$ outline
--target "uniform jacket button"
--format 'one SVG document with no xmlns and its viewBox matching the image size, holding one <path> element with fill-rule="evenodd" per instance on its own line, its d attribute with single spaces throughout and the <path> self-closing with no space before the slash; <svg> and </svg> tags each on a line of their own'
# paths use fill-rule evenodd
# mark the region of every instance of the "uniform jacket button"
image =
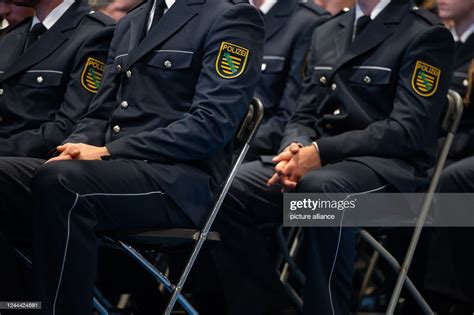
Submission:
<svg viewBox="0 0 474 315">
<path fill-rule="evenodd" d="M 320 77 L 320 81 L 322 84 L 326 84 L 327 83 L 327 79 L 326 76 L 322 76 Z"/>
<path fill-rule="evenodd" d="M 267 64 L 266 63 L 262 63 L 261 68 L 261 70 L 262 72 L 266 70 L 267 66 Z"/>
<path fill-rule="evenodd" d="M 337 84 L 333 83 L 331 86 L 331 88 L 334 92 L 337 88 Z"/>
<path fill-rule="evenodd" d="M 122 66 L 119 64 L 117 64 L 116 68 L 119 73 L 122 71 Z"/>
<path fill-rule="evenodd" d="M 341 112 L 340 109 L 336 109 L 333 113 L 335 115 L 340 115 Z"/>
<path fill-rule="evenodd" d="M 169 69 L 172 68 L 172 62 L 170 60 L 166 60 L 164 63 L 165 68 Z"/>
<path fill-rule="evenodd" d="M 363 80 L 365 82 L 363 83 L 370 84 L 371 82 L 371 78 L 369 76 L 365 76 Z"/>
<path fill-rule="evenodd" d="M 325 125 L 325 129 L 332 129 L 333 128 L 332 124 L 328 123 Z"/>
<path fill-rule="evenodd" d="M 44 80 L 42 76 L 38 76 L 36 80 L 38 84 L 39 82 L 39 84 L 43 83 Z"/>
<path fill-rule="evenodd" d="M 129 69 L 126 73 L 126 77 L 130 79 L 132 77 L 132 73 Z"/>
<path fill-rule="evenodd" d="M 463 80 L 463 84 L 466 88 L 468 85 L 468 80 L 466 79 Z M 2 91 L 4 90 L 0 90 L 1 91 Z M 1 92 L 0 93 L 1 96 Z"/>
<path fill-rule="evenodd" d="M 0 96 L 4 94 L 4 89 L 0 89 Z"/>
<path fill-rule="evenodd" d="M 121 104 L 120 104 L 123 109 L 129 108 L 128 107 L 129 105 L 127 101 L 122 101 Z"/>
<path fill-rule="evenodd" d="M 116 125 L 113 127 L 113 132 L 116 133 L 116 134 L 120 132 L 121 130 L 120 126 Z"/>
</svg>

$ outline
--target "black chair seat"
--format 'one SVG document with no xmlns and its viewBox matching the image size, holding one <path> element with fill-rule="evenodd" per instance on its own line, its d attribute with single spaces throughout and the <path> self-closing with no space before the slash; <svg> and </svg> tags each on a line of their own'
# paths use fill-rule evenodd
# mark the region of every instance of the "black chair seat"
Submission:
<svg viewBox="0 0 474 315">
<path fill-rule="evenodd" d="M 119 240 L 138 249 L 147 250 L 153 250 L 165 252 L 173 252 L 186 250 L 193 246 L 200 234 L 200 230 L 192 229 L 157 229 L 155 230 L 139 231 L 129 232 L 131 231 L 121 232 L 117 232 L 110 236 L 112 239 Z M 220 239 L 220 234 L 211 230 L 208 234 L 206 245 L 209 246 L 215 245 Z"/>
</svg>

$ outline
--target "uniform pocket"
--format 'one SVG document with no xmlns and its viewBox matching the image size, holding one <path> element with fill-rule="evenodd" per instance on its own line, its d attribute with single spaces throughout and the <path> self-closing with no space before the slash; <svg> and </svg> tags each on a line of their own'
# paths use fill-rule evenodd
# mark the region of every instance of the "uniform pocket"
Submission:
<svg viewBox="0 0 474 315">
<path fill-rule="evenodd" d="M 149 66 L 158 68 L 166 70 L 175 70 L 189 68 L 191 64 L 194 53 L 190 51 L 176 50 L 157 50 L 149 61 L 148 64 Z"/>
<path fill-rule="evenodd" d="M 277 73 L 283 71 L 285 63 L 285 57 L 277 56 L 264 56 L 261 68 L 262 73 Z"/>
<path fill-rule="evenodd" d="M 352 72 L 349 74 L 348 79 L 350 82 L 355 83 L 366 85 L 384 85 L 389 84 L 391 76 L 391 69 L 382 67 L 370 66 L 357 66 L 352 68 Z"/>
<path fill-rule="evenodd" d="M 52 87 L 60 85 L 63 73 L 59 71 L 49 70 L 30 70 L 25 73 L 19 81 L 19 84 L 22 85 L 37 88 L 41 88 Z"/>
<path fill-rule="evenodd" d="M 332 67 L 328 66 L 314 66 L 312 70 L 312 83 L 316 84 L 317 85 L 327 85 L 328 83 L 328 79 L 333 69 Z"/>
</svg>

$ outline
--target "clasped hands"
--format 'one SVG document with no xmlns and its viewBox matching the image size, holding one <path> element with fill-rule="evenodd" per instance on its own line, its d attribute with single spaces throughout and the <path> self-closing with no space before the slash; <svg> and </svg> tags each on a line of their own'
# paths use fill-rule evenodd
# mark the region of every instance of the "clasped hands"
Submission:
<svg viewBox="0 0 474 315">
<path fill-rule="evenodd" d="M 74 160 L 100 160 L 102 156 L 106 156 L 110 155 L 109 151 L 105 146 L 101 147 L 94 146 L 82 143 L 68 143 L 57 147 L 57 150 L 60 154 L 57 156 L 48 160 L 46 163 L 55 161 Z"/>
<path fill-rule="evenodd" d="M 280 182 L 283 185 L 282 192 L 294 190 L 297 184 L 302 177 L 311 171 L 321 167 L 321 162 L 319 153 L 313 144 L 303 147 L 296 143 L 292 143 L 282 152 L 273 158 L 273 162 L 276 163 L 274 175 L 267 181 L 267 186 L 272 186 Z"/>
</svg>

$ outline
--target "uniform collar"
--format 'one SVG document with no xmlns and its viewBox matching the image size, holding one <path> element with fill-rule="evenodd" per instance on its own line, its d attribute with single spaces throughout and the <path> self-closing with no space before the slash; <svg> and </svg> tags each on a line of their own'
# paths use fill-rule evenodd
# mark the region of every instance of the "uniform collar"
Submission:
<svg viewBox="0 0 474 315">
<path fill-rule="evenodd" d="M 74 4 L 75 0 L 65 0 L 49 13 L 42 23 L 45 27 L 47 30 L 51 29 L 54 25 L 63 15 L 70 7 Z M 41 22 L 35 14 L 31 27 L 31 28 L 36 24 Z"/>
<path fill-rule="evenodd" d="M 458 35 L 454 27 L 450 29 L 451 32 L 454 38 L 455 42 L 462 41 L 460 42 L 464 43 L 466 42 L 470 35 L 474 33 L 474 23 L 470 25 L 470 27 L 460 36 Z"/>
<path fill-rule="evenodd" d="M 264 0 L 264 1 L 260 8 L 259 9 L 263 14 L 267 14 L 273 7 L 278 1 L 279 0 Z M 249 0 L 249 1 L 251 5 L 255 6 L 255 4 L 253 0 Z"/>
<path fill-rule="evenodd" d="M 370 16 L 371 20 L 374 20 L 386 7 L 391 1 L 392 0 L 381 0 L 374 8 L 371 13 Z M 355 9 L 355 15 L 354 24 L 355 26 L 359 18 L 365 15 L 360 7 L 358 3 L 357 2 Z"/>
</svg>

